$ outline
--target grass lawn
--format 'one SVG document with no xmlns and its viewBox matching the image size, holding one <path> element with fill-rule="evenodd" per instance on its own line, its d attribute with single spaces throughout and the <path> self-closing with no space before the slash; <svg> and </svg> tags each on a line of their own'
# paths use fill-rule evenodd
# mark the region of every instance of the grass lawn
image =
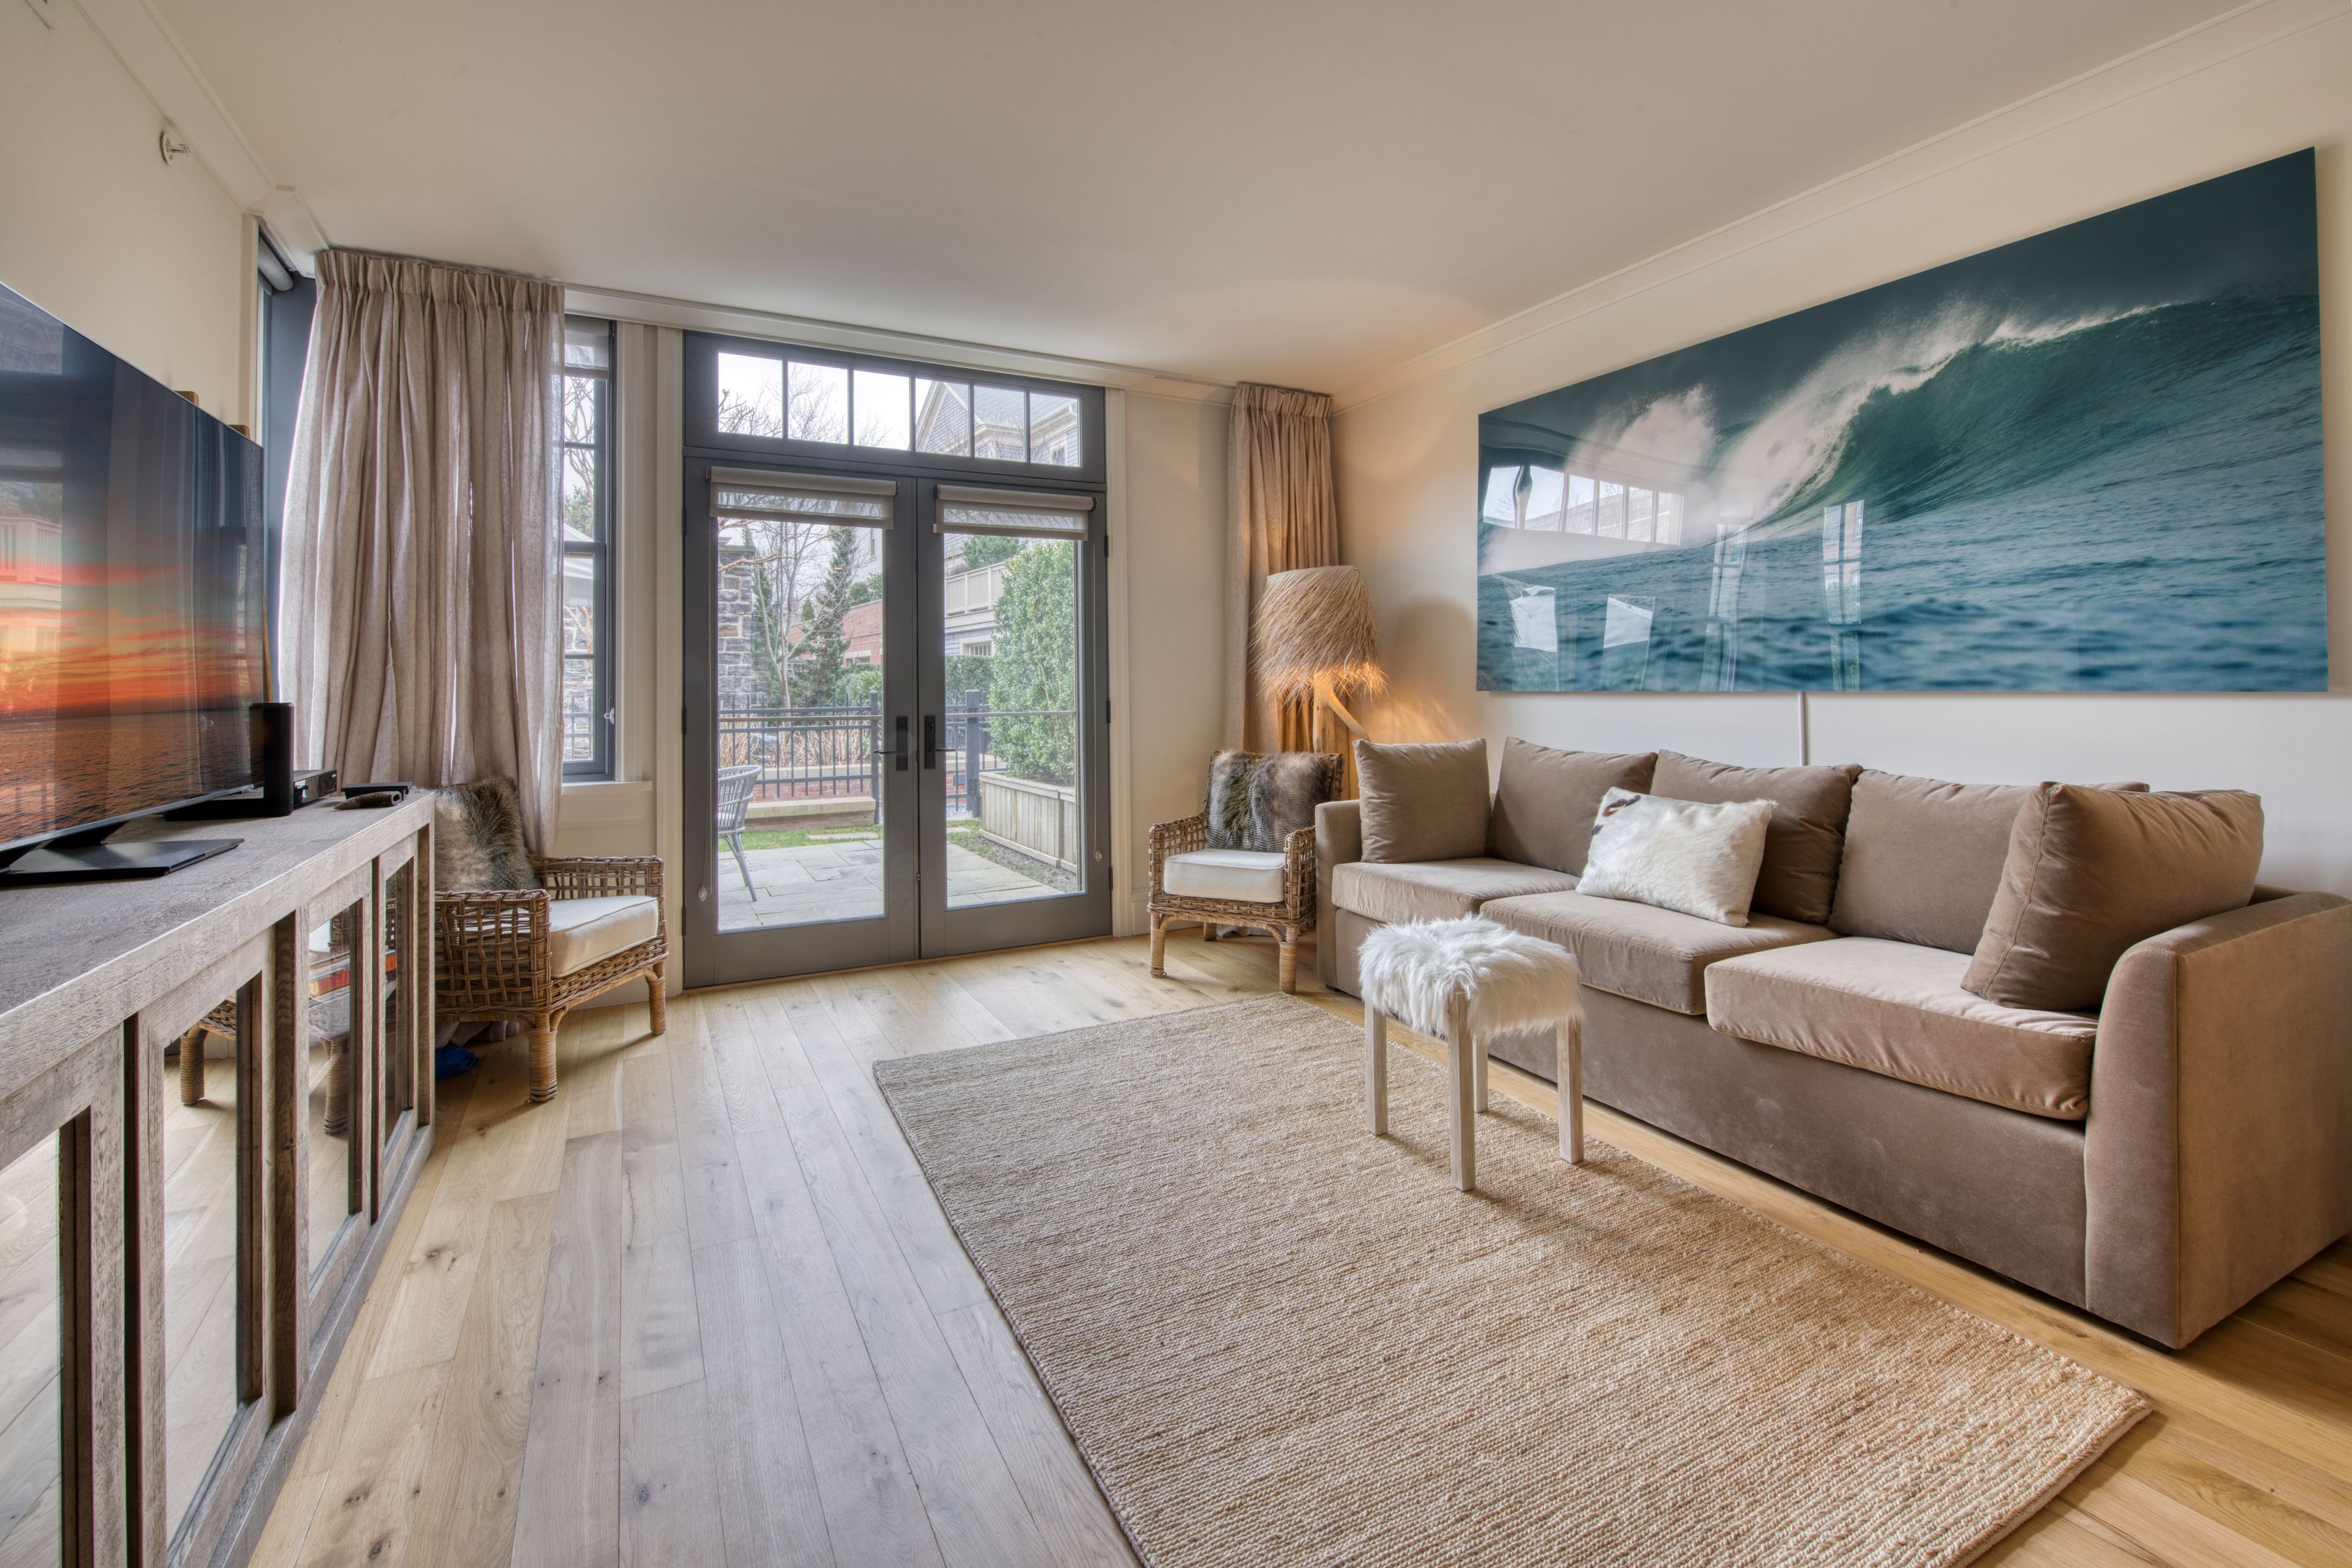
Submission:
<svg viewBox="0 0 2352 1568">
<path fill-rule="evenodd" d="M 746 830 L 740 841 L 747 851 L 758 849 L 797 848 L 814 845 L 835 845 L 871 841 L 879 837 L 878 829 L 831 829 Z"/>
</svg>

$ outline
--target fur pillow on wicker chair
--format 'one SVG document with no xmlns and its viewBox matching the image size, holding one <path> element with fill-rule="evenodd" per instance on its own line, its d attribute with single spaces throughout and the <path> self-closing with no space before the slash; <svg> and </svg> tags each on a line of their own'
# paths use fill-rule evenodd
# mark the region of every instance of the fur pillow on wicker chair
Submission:
<svg viewBox="0 0 2352 1568">
<path fill-rule="evenodd" d="M 1218 752 L 1212 760 L 1206 811 L 1208 818 L 1207 847 L 1277 854 L 1285 849 L 1291 833 L 1314 825 L 1317 806 L 1336 797 L 1340 782 L 1341 760 L 1335 752 L 1291 752 L 1265 754 L 1230 750 Z"/>
<path fill-rule="evenodd" d="M 493 891 L 537 889 L 541 885 L 524 841 L 518 796 L 510 780 L 493 779 L 446 786 L 435 791 L 436 805 L 434 871 L 437 889 L 446 891 Z"/>
</svg>

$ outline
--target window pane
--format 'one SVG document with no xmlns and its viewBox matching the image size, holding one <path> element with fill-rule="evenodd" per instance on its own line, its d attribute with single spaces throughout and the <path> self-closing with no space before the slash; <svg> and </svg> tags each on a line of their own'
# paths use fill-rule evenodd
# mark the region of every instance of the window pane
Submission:
<svg viewBox="0 0 2352 1568">
<path fill-rule="evenodd" d="M 973 456 L 983 459 L 1026 461 L 1026 395 L 1021 389 L 984 386 L 975 387 Z"/>
<path fill-rule="evenodd" d="M 596 495 L 598 456 L 594 447 L 567 447 L 563 448 L 561 498 L 564 537 L 592 542 L 598 537 Z"/>
<path fill-rule="evenodd" d="M 583 552 L 566 552 L 563 561 L 562 647 L 566 655 L 594 653 L 596 642 L 595 556 Z"/>
<path fill-rule="evenodd" d="M 783 366 L 782 361 L 763 356 L 748 356 L 724 353 L 717 354 L 718 426 L 720 432 L 778 438 L 783 436 Z"/>
<path fill-rule="evenodd" d="M 0 1368 L 9 1397 L 5 1430 L 8 1440 L 7 1511 L 0 1513 L 0 1563 L 58 1564 L 66 1561 L 59 1519 L 62 1347 L 58 1313 L 64 1286 L 59 1231 L 58 1139 L 42 1138 L 0 1173 L 0 1303 L 6 1307 L 6 1359 Z"/>
<path fill-rule="evenodd" d="M 717 822 L 715 860 L 704 868 L 721 931 L 878 918 L 887 912 L 882 815 L 890 758 L 881 702 L 886 630 L 880 531 L 794 519 L 753 517 L 733 520 L 721 531 L 717 563 L 717 768 L 712 780 Z"/>
<path fill-rule="evenodd" d="M 861 369 L 856 372 L 855 405 L 857 423 L 856 444 L 865 447 L 904 449 L 909 445 L 909 379 L 906 376 Z"/>
<path fill-rule="evenodd" d="M 788 434 L 791 439 L 845 444 L 848 437 L 848 372 L 845 367 L 793 361 L 789 372 L 790 413 Z"/>
<path fill-rule="evenodd" d="M 574 375 L 564 378 L 562 440 L 572 443 L 593 443 L 596 441 L 603 388 L 606 384 L 604 378 Z"/>
<path fill-rule="evenodd" d="M 1078 466 L 1082 459 L 1078 398 L 1070 395 L 1033 393 L 1029 395 L 1031 422 L 1029 446 L 1032 461 L 1060 466 Z"/>
<path fill-rule="evenodd" d="M 918 450 L 929 454 L 971 456 L 971 387 L 967 384 L 918 378 L 915 383 L 915 444 Z"/>
<path fill-rule="evenodd" d="M 1076 546 L 1071 542 L 949 532 L 941 540 L 949 565 L 945 644 L 946 700 L 941 764 L 946 775 L 946 899 L 950 907 L 961 908 L 1053 897 L 1082 889 L 1080 846 L 1084 843 L 1076 782 L 1077 742 Z"/>
</svg>

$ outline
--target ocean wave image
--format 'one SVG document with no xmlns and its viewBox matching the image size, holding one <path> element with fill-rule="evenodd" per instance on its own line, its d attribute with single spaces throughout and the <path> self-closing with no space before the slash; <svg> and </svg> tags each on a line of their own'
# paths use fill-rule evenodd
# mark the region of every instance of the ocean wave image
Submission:
<svg viewBox="0 0 2352 1568">
<path fill-rule="evenodd" d="M 1484 415 L 1479 483 L 1479 678 L 1482 689 L 2321 690 L 2327 684 L 2315 229 L 2312 154 L 2304 153 L 2197 185 Z"/>
</svg>

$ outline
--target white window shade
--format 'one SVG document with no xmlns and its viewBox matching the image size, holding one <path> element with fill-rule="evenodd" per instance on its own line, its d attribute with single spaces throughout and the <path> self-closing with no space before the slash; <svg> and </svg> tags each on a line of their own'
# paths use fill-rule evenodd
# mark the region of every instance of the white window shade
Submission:
<svg viewBox="0 0 2352 1568">
<path fill-rule="evenodd" d="M 1093 496 L 943 485 L 938 487 L 939 516 L 935 531 L 957 533 L 1084 538 L 1096 503 Z"/>
<path fill-rule="evenodd" d="M 887 530 L 891 525 L 898 486 L 894 480 L 855 477 L 713 468 L 709 474 L 713 511 L 721 519 L 777 519 Z"/>
</svg>

